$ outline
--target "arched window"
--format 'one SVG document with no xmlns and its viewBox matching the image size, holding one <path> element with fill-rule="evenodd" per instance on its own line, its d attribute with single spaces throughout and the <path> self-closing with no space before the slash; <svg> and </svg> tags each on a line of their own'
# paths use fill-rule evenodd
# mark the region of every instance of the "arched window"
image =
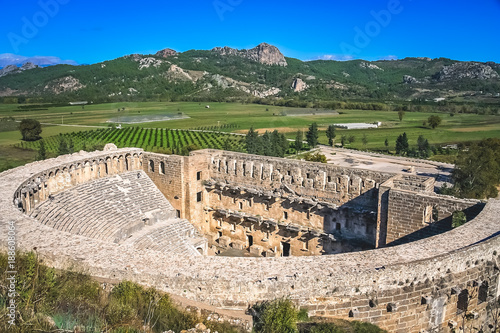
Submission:
<svg viewBox="0 0 500 333">
<path fill-rule="evenodd" d="M 160 162 L 160 168 L 159 173 L 161 174 L 165 174 L 165 164 L 164 162 Z"/>
<path fill-rule="evenodd" d="M 154 171 L 154 162 L 153 160 L 149 160 L 149 171 L 153 173 L 154 173 L 155 169 Z"/>
<path fill-rule="evenodd" d="M 129 161 L 130 155 L 126 155 L 128 156 L 125 156 L 125 167 L 126 171 L 129 171 Z"/>
</svg>

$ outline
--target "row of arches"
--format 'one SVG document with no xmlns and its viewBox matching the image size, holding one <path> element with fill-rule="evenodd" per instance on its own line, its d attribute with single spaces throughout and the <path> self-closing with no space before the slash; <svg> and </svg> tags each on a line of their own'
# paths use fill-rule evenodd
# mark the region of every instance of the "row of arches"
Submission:
<svg viewBox="0 0 500 333">
<path fill-rule="evenodd" d="M 156 170 L 155 163 L 153 160 L 149 160 L 148 163 L 148 171 L 152 173 L 155 173 Z M 158 173 L 164 175 L 165 173 L 165 162 L 162 161 L 158 163 Z"/>
<path fill-rule="evenodd" d="M 70 163 L 46 170 L 32 177 L 21 185 L 16 193 L 15 202 L 22 211 L 29 214 L 34 209 L 38 203 L 48 199 L 51 195 L 73 186 L 97 179 L 130 171 L 138 170 L 142 169 L 142 153 L 129 153 L 125 154 L 102 156 L 92 159 L 87 159 Z"/>
</svg>

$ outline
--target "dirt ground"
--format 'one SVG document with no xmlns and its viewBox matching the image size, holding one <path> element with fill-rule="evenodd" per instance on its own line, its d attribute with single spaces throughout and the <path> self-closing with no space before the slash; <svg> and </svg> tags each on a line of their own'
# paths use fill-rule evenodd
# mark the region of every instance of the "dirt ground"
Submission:
<svg viewBox="0 0 500 333">
<path fill-rule="evenodd" d="M 442 163 L 431 161 L 411 159 L 407 159 L 379 154 L 361 152 L 339 148 L 334 148 L 326 146 L 319 146 L 320 153 L 327 157 L 327 163 L 329 163 L 344 167 L 348 167 L 364 169 L 383 172 L 390 172 L 406 174 L 410 173 L 418 175 L 434 177 L 437 181 L 436 186 L 438 187 L 442 186 L 443 182 L 449 182 L 454 165 L 450 164 Z"/>
</svg>

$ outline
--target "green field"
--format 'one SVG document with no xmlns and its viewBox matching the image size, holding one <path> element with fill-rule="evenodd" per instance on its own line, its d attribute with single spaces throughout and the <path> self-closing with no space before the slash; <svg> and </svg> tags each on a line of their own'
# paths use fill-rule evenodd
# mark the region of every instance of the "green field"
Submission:
<svg viewBox="0 0 500 333">
<path fill-rule="evenodd" d="M 320 143 L 326 144 L 327 140 L 324 131 L 330 123 L 365 123 L 382 122 L 382 128 L 365 130 L 348 130 L 338 129 L 336 141 L 340 142 L 340 135 L 354 135 L 357 140 L 349 146 L 353 148 L 381 150 L 385 148 L 384 142 L 387 137 L 392 149 L 397 136 L 403 132 L 407 133 L 411 145 L 415 145 L 418 136 L 423 135 L 431 145 L 441 145 L 469 141 L 476 141 L 490 137 L 500 137 L 500 116 L 494 115 L 463 114 L 458 113 L 453 116 L 447 113 L 439 114 L 443 121 L 435 130 L 421 125 L 433 113 L 413 112 L 406 112 L 403 121 L 399 121 L 397 111 L 387 111 L 341 110 L 340 114 L 323 114 L 303 116 L 281 116 L 291 108 L 252 104 L 230 103 L 158 102 L 124 102 L 81 106 L 39 106 L 34 110 L 20 109 L 17 104 L 0 104 L 0 118 L 12 117 L 19 121 L 25 118 L 34 118 L 43 123 L 42 137 L 46 138 L 58 134 L 92 130 L 107 127 L 110 119 L 124 119 L 137 116 L 142 118 L 181 114 L 190 118 L 131 124 L 122 123 L 124 130 L 128 127 L 182 129 L 192 129 L 196 128 L 213 129 L 224 132 L 234 132 L 245 133 L 252 126 L 260 132 L 277 129 L 293 139 L 297 130 L 307 131 L 307 127 L 313 122 L 317 122 L 320 129 Z M 5 159 L 10 159 L 13 154 L 12 146 L 21 144 L 21 134 L 7 125 L 6 131 L 0 132 L 0 152 Z M 368 141 L 364 146 L 361 139 L 365 133 Z M 31 160 L 23 156 L 19 160 Z M 301 113 L 296 108 L 292 113 Z"/>
</svg>

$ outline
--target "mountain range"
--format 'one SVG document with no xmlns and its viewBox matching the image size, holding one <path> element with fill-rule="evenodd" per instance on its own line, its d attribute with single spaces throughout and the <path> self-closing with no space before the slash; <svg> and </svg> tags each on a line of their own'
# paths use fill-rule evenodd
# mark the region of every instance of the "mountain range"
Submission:
<svg viewBox="0 0 500 333">
<path fill-rule="evenodd" d="M 165 49 L 150 55 L 134 54 L 90 65 L 57 65 L 42 68 L 29 63 L 21 66 L 9 65 L 0 70 L 0 97 L 24 96 L 46 101 L 91 100 L 97 102 L 163 100 L 220 100 L 291 99 L 308 101 L 348 99 L 385 100 L 432 100 L 450 97 L 498 98 L 500 94 L 500 63 L 462 62 L 444 58 L 407 58 L 399 60 L 366 61 L 362 60 L 341 61 L 325 60 L 304 61 L 286 57 L 274 46 L 263 43 L 254 48 L 246 50 L 239 50 L 228 47 L 217 47 L 211 50 L 192 50 L 181 53 L 171 49 Z"/>
</svg>

